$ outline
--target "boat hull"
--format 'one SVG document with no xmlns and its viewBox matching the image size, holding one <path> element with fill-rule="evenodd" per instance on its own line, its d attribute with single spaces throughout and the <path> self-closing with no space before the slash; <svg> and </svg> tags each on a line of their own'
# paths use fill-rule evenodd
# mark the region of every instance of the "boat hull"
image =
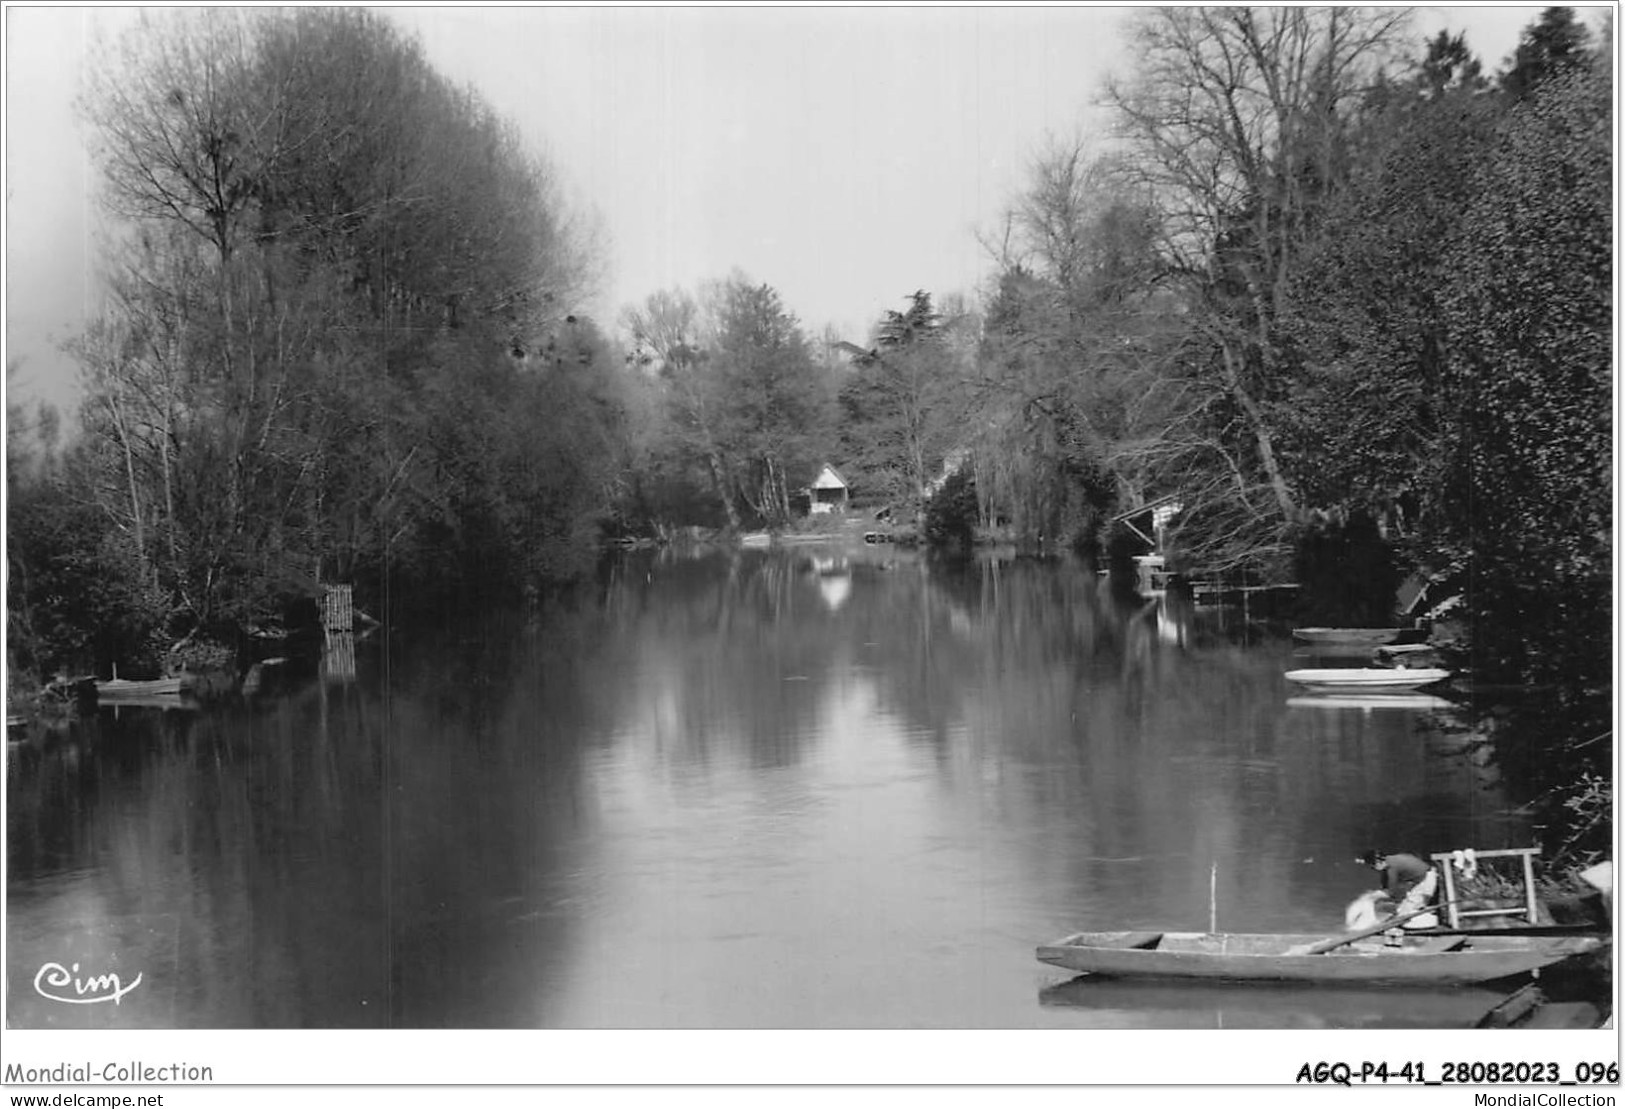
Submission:
<svg viewBox="0 0 1625 1109">
<path fill-rule="evenodd" d="M 1286 679 L 1301 685 L 1319 689 L 1406 690 L 1433 684 L 1450 677 L 1450 672 L 1442 669 L 1405 668 L 1330 668 L 1326 669 L 1302 669 L 1285 672 Z"/>
<path fill-rule="evenodd" d="M 99 699 L 108 701 L 161 696 L 179 696 L 183 691 L 183 679 L 179 677 L 143 681 L 132 681 L 120 679 L 96 683 L 96 691 Z"/>
<path fill-rule="evenodd" d="M 1281 982 L 1369 982 L 1460 985 L 1515 977 L 1598 949 L 1604 941 L 1594 936 L 1535 937 L 1515 936 L 1407 936 L 1399 948 L 1386 947 L 1380 938 L 1347 944 L 1316 955 L 1305 951 L 1326 937 L 1308 934 L 1116 933 L 1079 933 L 1036 949 L 1039 961 L 1071 970 L 1110 977 Z"/>
<path fill-rule="evenodd" d="M 200 702 L 184 694 L 121 695 L 105 699 L 105 706 L 113 710 L 150 708 L 166 711 L 198 711 L 201 707 Z"/>
</svg>

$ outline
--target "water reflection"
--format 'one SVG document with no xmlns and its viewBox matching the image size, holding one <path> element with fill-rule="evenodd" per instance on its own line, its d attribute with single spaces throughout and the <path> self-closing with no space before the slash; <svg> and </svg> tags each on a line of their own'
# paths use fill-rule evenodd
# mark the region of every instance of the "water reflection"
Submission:
<svg viewBox="0 0 1625 1109">
<path fill-rule="evenodd" d="M 793 1027 L 1006 1027 L 1137 1022 L 1123 1007 L 1036 1004 L 1034 991 L 1057 983 L 1033 958 L 1033 946 L 1071 930 L 1143 927 L 1256 931 L 1335 929 L 1347 899 L 1370 882 L 1352 856 L 1371 843 L 1419 851 L 1523 845 L 1525 836 L 1478 765 L 1437 749 L 1425 709 L 1341 710 L 1290 705 L 1291 646 L 1225 610 L 1195 607 L 1174 594 L 1148 601 L 1081 567 L 1022 559 L 940 564 L 907 549 L 862 548 L 632 553 L 607 563 L 596 593 L 523 624 L 445 630 L 431 642 L 376 637 L 225 712 L 104 712 L 68 739 L 15 752 L 8 782 L 9 978 L 15 1023 L 69 1021 L 26 986 L 72 931 L 77 949 L 149 974 L 110 1018 L 126 1026 Z"/>
<path fill-rule="evenodd" d="M 192 716 L 106 709 L 68 742 L 14 765 L 9 809 L 10 995 L 14 1020 L 76 1020 L 28 991 L 36 965 L 56 957 L 64 935 L 117 932 L 134 922 L 157 922 L 183 954 L 175 971 L 153 966 L 157 951 L 125 949 L 125 962 L 148 971 L 142 990 L 117 1006 L 120 1023 L 271 1027 L 545 1023 L 543 991 L 528 999 L 490 985 L 496 979 L 530 980 L 565 949 L 574 866 L 561 864 L 578 828 L 574 737 L 558 734 L 550 708 L 570 701 L 568 673 L 553 688 L 515 675 L 569 664 L 552 650 L 532 653 L 506 636 L 409 658 L 388 650 L 374 657 L 373 692 L 323 680 L 266 706 Z M 174 994 L 174 1011 L 141 1003 L 161 989 Z"/>
<path fill-rule="evenodd" d="M 1431 712 L 1450 711 L 1455 707 L 1454 703 L 1444 698 L 1428 694 L 1390 692 L 1386 693 L 1336 694 L 1314 694 L 1289 698 L 1287 702 L 1289 707 L 1302 709 L 1353 710 L 1368 712 L 1387 709 L 1420 710 Z"/>
<path fill-rule="evenodd" d="M 1313 984 L 1279 986 L 1209 982 L 1185 983 L 1120 981 L 1084 976 L 1040 990 L 1040 1005 L 1066 1008 L 1086 1016 L 1093 1026 L 1110 1028 L 1219 1029 L 1251 1029 L 1470 1028 L 1503 998 L 1504 992 L 1482 989 L 1351 988 Z"/>
<path fill-rule="evenodd" d="M 822 599 L 831 612 L 836 612 L 844 605 L 850 596 L 852 583 L 851 572 L 844 556 L 811 556 L 807 561 L 808 572 L 815 576 Z"/>
</svg>

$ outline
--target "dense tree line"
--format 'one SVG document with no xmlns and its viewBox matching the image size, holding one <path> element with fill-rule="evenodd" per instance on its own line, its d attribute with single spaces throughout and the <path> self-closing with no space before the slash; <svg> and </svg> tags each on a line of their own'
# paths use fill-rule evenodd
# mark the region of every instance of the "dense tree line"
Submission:
<svg viewBox="0 0 1625 1109">
<path fill-rule="evenodd" d="M 686 525 L 783 527 L 796 513 L 806 514 L 805 489 L 831 446 L 833 381 L 812 340 L 774 288 L 737 272 L 695 294 L 682 290 L 659 291 L 625 313 L 624 322 L 632 346 L 626 360 L 639 369 L 645 418 L 639 451 L 642 467 L 620 523 L 628 532 L 669 534 L 673 528 Z"/>
<path fill-rule="evenodd" d="M 1019 518 L 1030 534 L 1061 527 L 1095 551 L 1112 540 L 1104 519 L 1169 494 L 1184 508 L 1170 523 L 1175 567 L 1197 572 L 1246 567 L 1265 577 L 1319 576 L 1370 588 L 1322 595 L 1322 622 L 1389 620 L 1395 582 L 1406 572 L 1434 578 L 1468 631 L 1460 646 L 1477 680 L 1538 690 L 1539 745 L 1508 743 L 1500 753 L 1572 851 L 1606 845 L 1611 674 L 1611 54 L 1565 9 L 1549 9 L 1528 29 L 1505 71 L 1489 78 L 1463 38 L 1442 33 L 1412 53 L 1402 12 L 1332 8 L 1147 10 L 1131 31 L 1133 69 L 1105 92 L 1119 119 L 1117 142 L 1057 144 L 1041 155 L 995 246 L 1002 269 L 988 312 L 977 370 L 990 385 L 967 425 L 988 429 L 1017 416 L 1013 435 L 979 441 L 976 472 L 1017 475 L 984 499 L 984 518 Z M 1022 513 L 1048 485 L 1069 491 L 1080 510 Z"/>
<path fill-rule="evenodd" d="M 1543 691 L 1521 708 L 1500 752 L 1563 847 L 1575 852 L 1605 849 L 1609 840 L 1613 482 L 1609 446 L 1612 434 L 1612 90 L 1609 43 L 1595 52 L 1567 9 L 1550 9 L 1525 32 L 1511 67 L 1491 84 L 1459 38 L 1436 37 L 1410 85 L 1386 92 L 1373 124 L 1379 130 L 1294 292 L 1301 369 L 1297 472 L 1320 506 L 1381 520 L 1401 563 L 1435 572 L 1455 586 L 1468 630 L 1465 661 L 1481 679 Z"/>
<path fill-rule="evenodd" d="M 578 573 L 614 497 L 626 401 L 619 359 L 591 321 L 571 315 L 595 274 L 591 240 L 558 199 L 552 173 L 478 97 L 435 74 L 418 43 L 363 9 L 212 10 L 150 16 L 96 67 L 84 100 L 108 206 L 121 221 L 104 257 L 107 307 L 74 347 L 87 376 L 81 434 L 60 451 L 35 442 L 31 464 L 11 468 L 9 640 L 13 662 L 38 672 L 160 669 L 180 661 L 173 644 L 225 647 L 330 581 L 354 581 L 369 605 L 425 604 L 513 595 Z"/>
<path fill-rule="evenodd" d="M 862 344 L 828 334 L 811 338 L 774 288 L 737 273 L 698 290 L 661 290 L 625 312 L 623 322 L 631 347 L 626 360 L 637 369 L 639 419 L 631 486 L 616 525 L 633 534 L 670 534 L 675 527 L 783 528 L 809 512 L 809 484 L 825 462 L 838 463 L 864 507 L 895 507 L 901 517 L 913 517 L 942 483 L 945 463 L 970 457 L 962 420 L 969 412 L 966 389 L 973 386 L 979 319 L 959 301 L 941 313 L 923 289 L 903 298 L 904 309 L 882 309 Z"/>
</svg>

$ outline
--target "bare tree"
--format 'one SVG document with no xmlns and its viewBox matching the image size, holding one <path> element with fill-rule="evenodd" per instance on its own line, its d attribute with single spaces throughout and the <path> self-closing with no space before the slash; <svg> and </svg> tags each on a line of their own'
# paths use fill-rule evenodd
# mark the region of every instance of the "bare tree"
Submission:
<svg viewBox="0 0 1625 1109">
<path fill-rule="evenodd" d="M 1153 194 L 1162 217 L 1162 252 L 1167 272 L 1183 291 L 1191 319 L 1213 345 L 1212 380 L 1236 407 L 1281 519 L 1294 517 L 1296 499 L 1277 459 L 1269 403 L 1280 376 L 1273 328 L 1301 247 L 1345 170 L 1347 139 L 1365 88 L 1399 42 L 1408 16 L 1396 9 L 1196 7 L 1159 9 L 1141 14 L 1130 34 L 1136 67 L 1130 78 L 1108 82 L 1105 101 L 1116 110 L 1125 153 L 1118 172 Z"/>
<path fill-rule="evenodd" d="M 700 303 L 687 291 L 676 289 L 650 293 L 641 307 L 628 308 L 623 314 L 623 323 L 632 338 L 634 360 L 653 371 L 664 386 L 677 423 L 704 460 L 715 493 L 731 528 L 737 530 L 740 523 L 734 478 L 719 435 L 721 401 L 713 375 L 708 372 L 709 353 Z"/>
<path fill-rule="evenodd" d="M 1012 205 L 1001 247 L 1006 260 L 984 331 L 979 407 L 978 491 L 985 513 L 1008 517 L 1020 537 L 1080 535 L 1092 527 L 1088 515 L 1108 500 L 1129 507 L 1163 491 L 1196 407 L 1175 355 L 1189 329 L 1171 296 L 1158 288 L 1157 217 L 1143 188 L 1114 174 L 1096 145 L 1076 136 L 1048 143 L 1033 160 L 1027 189 Z"/>
</svg>

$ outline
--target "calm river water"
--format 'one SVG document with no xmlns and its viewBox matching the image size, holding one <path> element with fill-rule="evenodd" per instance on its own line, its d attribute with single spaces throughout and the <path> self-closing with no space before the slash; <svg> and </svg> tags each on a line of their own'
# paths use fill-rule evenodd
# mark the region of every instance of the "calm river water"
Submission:
<svg viewBox="0 0 1625 1109">
<path fill-rule="evenodd" d="M 1495 1000 L 1481 991 L 1351 991 L 1137 986 L 1080 980 L 1034 961 L 1034 946 L 1080 928 L 1219 930 L 1340 932 L 1344 905 L 1375 878 L 1352 860 L 1366 846 L 1415 851 L 1523 846 L 1526 838 L 1437 705 L 1347 704 L 1296 695 L 1282 671 L 1308 662 L 1235 611 L 1115 596 L 1093 572 L 1070 563 L 983 560 L 954 568 L 893 547 L 625 555 L 608 567 L 595 594 L 529 623 L 411 642 L 380 635 L 278 692 L 209 711 L 109 708 L 65 734 L 8 750 L 8 992 L 11 1024 L 218 1027 L 894 1028 L 1451 1026 L 1465 1024 Z M 51 961 L 143 981 L 120 1005 L 64 1006 L 33 989 L 38 968 Z"/>
</svg>

